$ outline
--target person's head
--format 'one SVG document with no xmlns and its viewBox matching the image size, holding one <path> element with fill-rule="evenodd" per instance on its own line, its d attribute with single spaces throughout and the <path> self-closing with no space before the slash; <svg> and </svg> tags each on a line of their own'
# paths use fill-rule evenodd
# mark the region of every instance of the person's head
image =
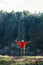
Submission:
<svg viewBox="0 0 43 65">
<path fill-rule="evenodd" d="M 24 42 L 24 40 L 20 40 L 23 42 Z"/>
</svg>

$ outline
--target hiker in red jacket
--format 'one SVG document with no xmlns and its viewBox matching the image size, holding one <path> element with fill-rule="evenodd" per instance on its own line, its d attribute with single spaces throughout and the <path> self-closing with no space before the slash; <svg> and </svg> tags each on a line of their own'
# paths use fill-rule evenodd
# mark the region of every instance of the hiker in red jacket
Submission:
<svg viewBox="0 0 43 65">
<path fill-rule="evenodd" d="M 21 56 L 22 54 L 22 49 L 24 49 L 24 56 L 25 54 L 25 48 L 26 44 L 27 44 L 31 41 L 23 41 L 25 40 L 17 41 L 16 39 L 15 43 L 16 42 L 20 45 L 21 51 Z"/>
</svg>

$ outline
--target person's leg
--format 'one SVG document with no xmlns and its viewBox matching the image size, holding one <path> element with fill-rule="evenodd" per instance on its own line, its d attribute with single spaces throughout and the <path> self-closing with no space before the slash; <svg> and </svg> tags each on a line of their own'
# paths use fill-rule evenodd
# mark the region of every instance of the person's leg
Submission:
<svg viewBox="0 0 43 65">
<path fill-rule="evenodd" d="M 24 43 L 24 48 L 22 48 L 22 53 L 24 57 L 25 55 L 25 45 Z"/>
</svg>

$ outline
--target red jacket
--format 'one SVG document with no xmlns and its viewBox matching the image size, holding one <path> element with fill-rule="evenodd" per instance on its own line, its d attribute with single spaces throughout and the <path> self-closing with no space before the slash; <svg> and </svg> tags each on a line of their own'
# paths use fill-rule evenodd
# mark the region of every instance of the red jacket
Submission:
<svg viewBox="0 0 43 65">
<path fill-rule="evenodd" d="M 25 46 L 28 42 L 17 41 L 17 42 L 20 46 L 21 48 L 25 48 Z"/>
</svg>

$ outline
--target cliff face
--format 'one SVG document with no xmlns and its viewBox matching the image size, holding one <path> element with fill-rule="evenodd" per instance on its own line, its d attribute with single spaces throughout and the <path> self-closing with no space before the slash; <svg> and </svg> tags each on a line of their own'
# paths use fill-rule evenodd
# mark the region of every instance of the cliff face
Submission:
<svg viewBox="0 0 43 65">
<path fill-rule="evenodd" d="M 36 14 L 31 14 L 27 11 L 19 12 L 14 13 L 16 12 L 11 12 L 9 13 L 0 11 L 0 56 L 2 54 L 3 55 L 7 55 L 5 54 L 12 55 L 21 55 L 21 51 L 20 46 L 16 43 L 13 41 L 18 40 L 22 40 L 23 39 L 25 41 L 29 41 L 30 39 L 31 43 L 26 45 L 25 53 L 26 51 L 25 55 L 43 55 L 43 13 L 38 14 L 34 15 Z"/>
</svg>

